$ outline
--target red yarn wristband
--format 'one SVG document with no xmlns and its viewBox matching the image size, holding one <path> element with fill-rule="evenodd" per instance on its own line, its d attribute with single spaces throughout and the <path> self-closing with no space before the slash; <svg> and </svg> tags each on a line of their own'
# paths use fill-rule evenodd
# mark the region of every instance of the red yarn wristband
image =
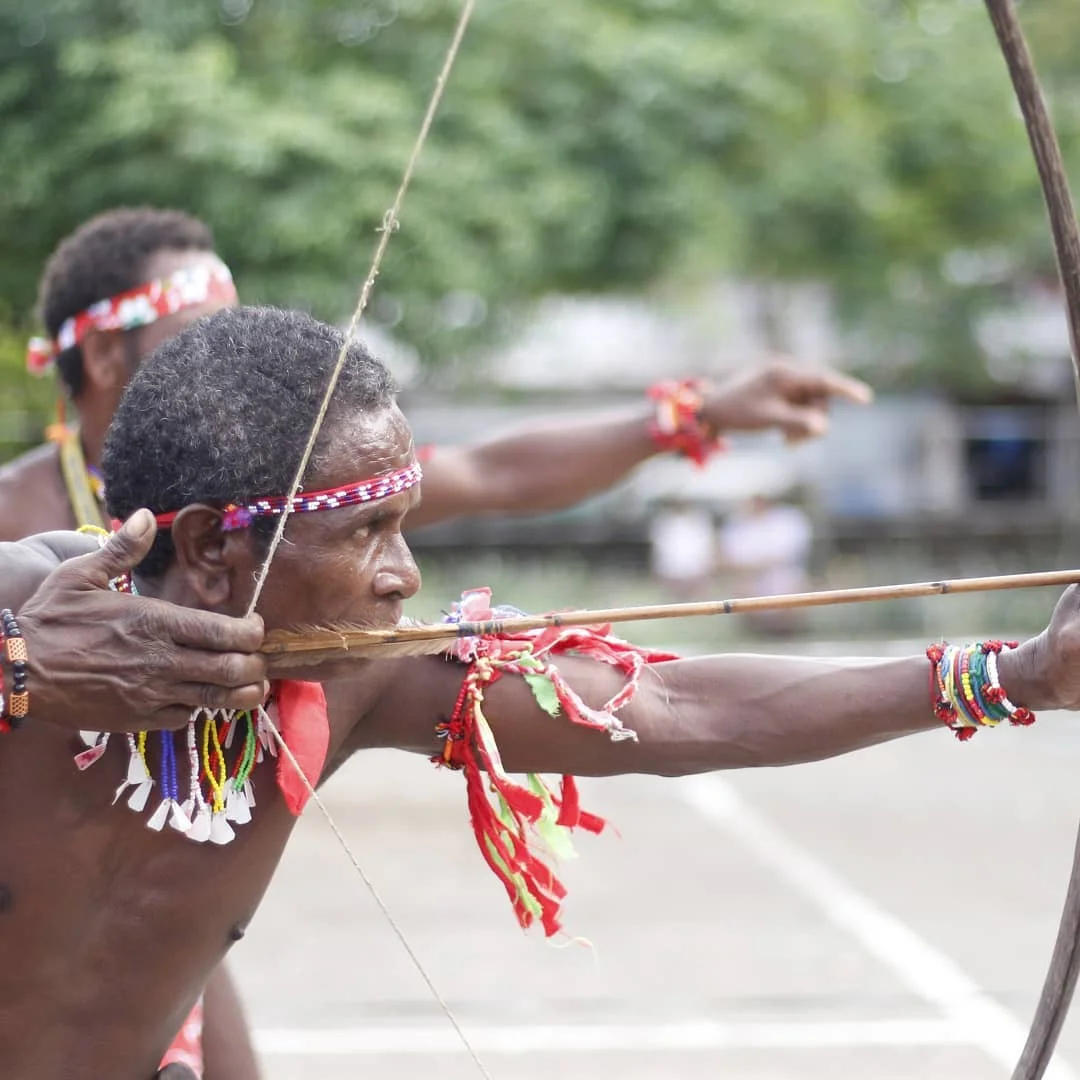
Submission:
<svg viewBox="0 0 1080 1080">
<path fill-rule="evenodd" d="M 649 423 L 649 432 L 659 451 L 676 453 L 687 458 L 702 467 L 713 455 L 726 449 L 727 444 L 701 416 L 704 400 L 699 379 L 688 379 L 680 381 L 665 380 L 648 387 L 647 395 L 655 404 L 655 415 Z"/>
</svg>

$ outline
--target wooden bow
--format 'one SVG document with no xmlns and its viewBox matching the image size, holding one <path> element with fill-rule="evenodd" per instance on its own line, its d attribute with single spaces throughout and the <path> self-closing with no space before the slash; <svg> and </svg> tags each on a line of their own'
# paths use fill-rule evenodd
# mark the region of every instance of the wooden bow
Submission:
<svg viewBox="0 0 1080 1080">
<path fill-rule="evenodd" d="M 1020 106 L 1037 165 L 1047 207 L 1059 271 L 1065 294 L 1074 373 L 1080 402 L 1080 233 L 1061 154 L 1042 94 L 1033 62 L 1012 0 L 985 0 Z M 1027 1042 L 1013 1074 L 1013 1080 L 1037 1080 L 1042 1077 L 1050 1061 L 1073 994 L 1080 965 L 1080 833 L 1078 836 L 1070 879 L 1055 945 Z"/>
</svg>

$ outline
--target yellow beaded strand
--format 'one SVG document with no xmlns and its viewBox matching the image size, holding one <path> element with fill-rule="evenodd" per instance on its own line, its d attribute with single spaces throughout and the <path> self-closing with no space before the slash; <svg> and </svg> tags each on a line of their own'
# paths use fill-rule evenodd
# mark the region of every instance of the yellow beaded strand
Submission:
<svg viewBox="0 0 1080 1080">
<path fill-rule="evenodd" d="M 216 719 L 208 715 L 204 721 L 202 740 L 202 759 L 203 769 L 212 792 L 212 812 L 219 813 L 224 812 L 225 802 L 224 792 L 227 780 L 227 770 L 224 756 L 220 742 Z M 216 769 L 212 766 L 210 752 L 212 746 L 218 763 Z"/>
</svg>

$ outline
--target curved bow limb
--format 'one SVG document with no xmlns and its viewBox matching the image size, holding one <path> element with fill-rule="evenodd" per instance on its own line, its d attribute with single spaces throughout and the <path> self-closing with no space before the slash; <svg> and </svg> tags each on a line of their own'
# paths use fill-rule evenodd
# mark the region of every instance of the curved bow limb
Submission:
<svg viewBox="0 0 1080 1080">
<path fill-rule="evenodd" d="M 1057 260 L 1065 295 L 1074 371 L 1080 398 L 1080 231 L 1059 147 L 1013 0 L 985 0 L 1020 106 L 1037 165 L 1047 207 Z M 1048 1066 L 1072 999 L 1080 967 L 1080 834 L 1055 945 L 1036 1012 L 1023 1053 L 1013 1073 L 1013 1080 L 1040 1080 Z"/>
</svg>

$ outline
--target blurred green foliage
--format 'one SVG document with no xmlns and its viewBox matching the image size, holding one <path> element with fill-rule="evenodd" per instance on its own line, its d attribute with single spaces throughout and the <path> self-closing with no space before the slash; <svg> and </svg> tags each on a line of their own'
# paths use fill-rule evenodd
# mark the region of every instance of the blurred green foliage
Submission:
<svg viewBox="0 0 1080 1080">
<path fill-rule="evenodd" d="M 1053 269 L 1031 158 L 981 1 L 971 0 L 481 0 L 380 280 L 374 313 L 436 365 L 464 353 L 479 333 L 498 333 L 525 300 L 551 290 L 656 289 L 676 298 L 716 273 L 830 281 L 846 318 L 906 367 L 964 380 L 980 363 L 970 330 L 974 312 L 1008 294 L 1013 283 Z M 29 317 L 41 264 L 59 239 L 92 214 L 119 204 L 182 206 L 209 220 L 247 298 L 305 307 L 331 319 L 349 311 L 414 136 L 458 9 L 443 0 L 0 0 L 0 295 L 9 305 L 7 324 L 21 328 Z M 1027 0 L 1022 11 L 1055 103 L 1055 118 L 1069 159 L 1080 157 L 1080 6 L 1073 0 Z M 8 401 L 23 390 L 3 332 L 0 390 Z"/>
</svg>

